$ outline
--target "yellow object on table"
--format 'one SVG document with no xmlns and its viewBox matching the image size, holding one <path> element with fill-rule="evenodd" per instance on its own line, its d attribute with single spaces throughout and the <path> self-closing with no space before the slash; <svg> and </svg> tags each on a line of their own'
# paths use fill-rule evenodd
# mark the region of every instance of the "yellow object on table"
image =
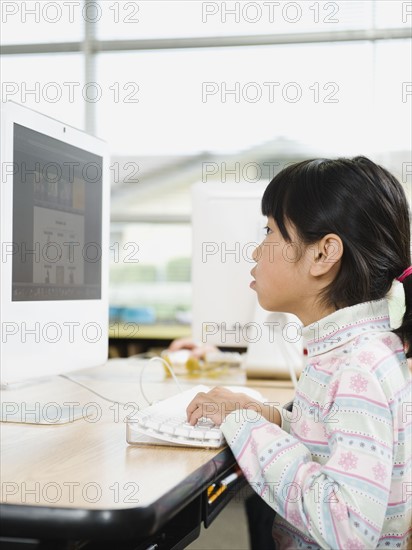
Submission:
<svg viewBox="0 0 412 550">
<path fill-rule="evenodd" d="M 180 350 L 176 352 L 163 352 L 162 357 L 170 366 L 177 375 L 198 375 L 219 376 L 222 372 L 226 373 L 231 366 L 239 367 L 241 363 L 241 358 L 240 354 L 227 353 L 221 352 L 214 352 L 206 354 L 204 359 L 194 357 L 189 350 Z M 171 377 L 170 371 L 165 367 L 166 376 Z"/>
</svg>

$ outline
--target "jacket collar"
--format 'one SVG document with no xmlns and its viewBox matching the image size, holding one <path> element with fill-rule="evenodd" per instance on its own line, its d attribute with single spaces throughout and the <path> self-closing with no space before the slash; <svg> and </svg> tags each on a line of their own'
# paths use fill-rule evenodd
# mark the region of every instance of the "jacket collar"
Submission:
<svg viewBox="0 0 412 550">
<path fill-rule="evenodd" d="M 340 309 L 319 320 L 302 328 L 302 332 L 303 340 L 309 356 L 319 355 L 341 346 L 350 340 L 360 335 L 370 331 L 377 332 L 381 331 L 386 332 L 391 331 L 389 316 L 389 311 L 387 299 L 383 299 L 361 303 Z"/>
</svg>

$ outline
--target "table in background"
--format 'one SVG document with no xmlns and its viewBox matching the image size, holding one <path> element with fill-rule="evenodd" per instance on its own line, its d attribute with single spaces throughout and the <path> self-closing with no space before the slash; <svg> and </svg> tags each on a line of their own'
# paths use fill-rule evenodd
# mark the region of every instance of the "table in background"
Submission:
<svg viewBox="0 0 412 550">
<path fill-rule="evenodd" d="M 109 326 L 109 345 L 111 357 L 127 357 L 139 353 L 143 353 L 152 348 L 167 348 L 171 341 L 178 338 L 187 337 L 191 337 L 191 326 L 180 324 L 160 324 L 148 325 L 133 323 L 112 322 Z"/>
</svg>

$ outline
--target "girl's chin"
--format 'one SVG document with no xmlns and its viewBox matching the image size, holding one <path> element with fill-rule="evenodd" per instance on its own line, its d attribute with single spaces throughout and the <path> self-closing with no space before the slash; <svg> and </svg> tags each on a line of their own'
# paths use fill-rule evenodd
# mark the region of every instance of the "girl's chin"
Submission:
<svg viewBox="0 0 412 550">
<path fill-rule="evenodd" d="M 262 308 L 263 309 L 269 312 L 279 311 L 280 310 L 275 308 L 277 307 L 274 307 L 274 304 L 269 302 L 266 300 L 259 297 L 259 294 L 258 296 L 258 302 L 259 304 Z"/>
<path fill-rule="evenodd" d="M 294 312 L 290 311 L 291 308 L 288 308 L 285 304 L 277 303 L 273 301 L 270 302 L 264 299 L 261 299 L 258 294 L 258 302 L 262 309 L 269 312 L 280 313 L 288 313 L 296 315 Z"/>
</svg>

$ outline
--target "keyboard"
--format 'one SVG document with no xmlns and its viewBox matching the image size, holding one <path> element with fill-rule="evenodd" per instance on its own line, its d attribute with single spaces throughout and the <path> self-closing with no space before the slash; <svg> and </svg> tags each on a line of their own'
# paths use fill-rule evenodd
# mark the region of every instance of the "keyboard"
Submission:
<svg viewBox="0 0 412 550">
<path fill-rule="evenodd" d="M 127 418 L 127 443 L 132 444 L 146 443 L 159 444 L 168 444 L 209 448 L 218 448 L 225 444 L 225 440 L 222 431 L 210 419 L 202 418 L 194 427 L 187 422 L 186 408 L 198 392 L 208 392 L 212 388 L 202 385 L 197 385 L 190 389 L 163 400 L 133 414 Z"/>
</svg>

